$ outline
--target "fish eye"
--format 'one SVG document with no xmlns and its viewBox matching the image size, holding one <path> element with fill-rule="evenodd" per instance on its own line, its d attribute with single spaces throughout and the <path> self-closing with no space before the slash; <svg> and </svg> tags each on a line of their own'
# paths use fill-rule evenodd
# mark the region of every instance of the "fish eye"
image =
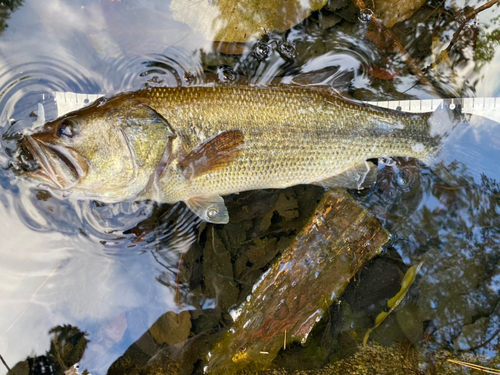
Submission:
<svg viewBox="0 0 500 375">
<path fill-rule="evenodd" d="M 64 136 L 70 138 L 72 138 L 78 134 L 80 129 L 80 125 L 79 124 L 76 120 L 72 119 L 64 119 L 59 125 L 58 129 L 58 133 L 59 137 Z"/>
</svg>

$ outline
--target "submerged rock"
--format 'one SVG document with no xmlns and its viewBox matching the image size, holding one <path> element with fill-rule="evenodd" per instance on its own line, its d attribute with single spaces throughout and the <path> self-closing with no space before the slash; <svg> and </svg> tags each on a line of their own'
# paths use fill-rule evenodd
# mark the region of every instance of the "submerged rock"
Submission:
<svg viewBox="0 0 500 375">
<path fill-rule="evenodd" d="M 375 0 L 375 11 L 380 17 L 383 23 L 389 28 L 395 25 L 396 23 L 404 21 L 411 17 L 425 2 L 425 0 L 402 0 L 397 2 L 390 0 Z"/>
<path fill-rule="evenodd" d="M 170 6 L 175 20 L 186 23 L 209 40 L 225 42 L 245 42 L 261 34 L 263 30 L 283 32 L 300 23 L 314 11 L 321 9 L 327 2 L 327 0 L 312 0 L 308 1 L 288 0 L 255 0 L 244 2 L 237 2 L 230 0 L 209 1 L 179 0 L 173 0 Z"/>
<path fill-rule="evenodd" d="M 292 243 L 255 286 L 252 293 L 238 310 L 233 311 L 234 324 L 221 341 L 217 343 L 209 355 L 206 372 L 221 374 L 233 374 L 248 366 L 258 369 L 263 369 L 269 366 L 281 348 L 294 341 L 305 342 L 309 334 L 326 309 L 343 291 L 351 279 L 365 263 L 381 252 L 379 248 L 388 241 L 389 235 L 375 218 L 365 210 L 343 189 L 336 189 L 328 192 L 317 206 L 315 213 Z"/>
</svg>

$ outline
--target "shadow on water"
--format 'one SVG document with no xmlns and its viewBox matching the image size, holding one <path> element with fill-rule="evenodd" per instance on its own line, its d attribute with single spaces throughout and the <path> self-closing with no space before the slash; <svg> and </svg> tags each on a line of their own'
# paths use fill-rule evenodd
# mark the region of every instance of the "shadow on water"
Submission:
<svg viewBox="0 0 500 375">
<path fill-rule="evenodd" d="M 14 175 L 11 164 L 20 137 L 44 119 L 51 120 L 59 115 L 54 91 L 108 95 L 150 86 L 188 86 L 224 84 L 331 86 L 359 100 L 400 100 L 429 98 L 429 89 L 420 83 L 388 40 L 358 17 L 358 9 L 349 3 L 331 1 L 319 11 L 298 14 L 288 8 L 282 18 L 294 24 L 254 29 L 255 20 L 247 20 L 248 36 L 231 40 L 223 26 L 215 42 L 204 39 L 203 30 L 188 26 L 190 13 L 186 7 L 186 20 L 166 2 L 147 0 L 142 2 L 55 0 L 49 4 L 33 0 L 0 3 L 0 132 L 2 136 L 0 151 L 0 317 L 0 353 L 14 374 L 66 373 L 77 362 L 93 374 L 202 373 L 206 354 L 232 325 L 230 311 L 244 302 L 255 284 L 301 230 L 325 191 L 317 186 L 299 186 L 283 190 L 254 191 L 225 197 L 231 220 L 226 226 L 201 223 L 183 204 L 163 205 L 148 201 L 108 204 L 74 197 L 19 179 Z M 305 346 L 295 344 L 280 352 L 275 366 L 285 371 L 330 368 L 331 373 L 346 373 L 351 366 L 364 365 L 363 355 L 382 358 L 403 356 L 405 365 L 389 373 L 446 373 L 445 358 L 461 358 L 498 364 L 500 321 L 500 206 L 499 139 L 497 125 L 489 120 L 458 113 L 457 124 L 438 159 L 427 165 L 410 158 L 379 159 L 377 184 L 372 188 L 351 194 L 381 221 L 392 237 L 382 254 L 364 268 L 316 327 Z M 480 13 L 480 22 L 467 22 L 458 35 L 461 7 L 452 1 L 430 2 L 419 8 L 412 18 L 391 27 L 409 53 L 419 63 L 440 97 L 496 96 L 500 90 L 498 50 L 498 7 Z M 425 263 L 403 302 L 372 334 L 370 348 L 360 349 L 362 338 L 397 290 L 406 270 L 421 261 Z M 213 25 L 233 25 L 218 16 L 217 4 L 228 6 L 227 1 L 205 3 Z M 451 40 L 453 44 L 445 54 L 440 53 Z M 483 5 L 474 1 L 469 10 Z"/>
</svg>

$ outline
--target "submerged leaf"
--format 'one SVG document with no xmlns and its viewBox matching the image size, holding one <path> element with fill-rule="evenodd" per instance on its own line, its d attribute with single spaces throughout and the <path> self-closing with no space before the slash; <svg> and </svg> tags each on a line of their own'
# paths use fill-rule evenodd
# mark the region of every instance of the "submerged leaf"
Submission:
<svg viewBox="0 0 500 375">
<path fill-rule="evenodd" d="M 299 216 L 298 207 L 298 202 L 295 197 L 291 196 L 286 192 L 282 192 L 279 196 L 278 200 L 271 209 L 264 217 L 261 223 L 260 228 L 262 231 L 266 231 L 271 225 L 271 221 L 273 217 L 275 212 L 282 218 L 286 221 L 293 220 Z"/>
<path fill-rule="evenodd" d="M 401 283 L 401 288 L 399 292 L 393 297 L 389 300 L 387 304 L 389 311 L 387 312 L 381 312 L 376 318 L 374 327 L 370 328 L 366 333 L 363 339 L 363 346 L 366 346 L 370 333 L 379 326 L 386 318 L 389 314 L 393 312 L 396 308 L 402 301 L 408 291 L 424 262 L 422 260 L 418 265 L 410 267 L 407 271 Z"/>
<path fill-rule="evenodd" d="M 399 74 L 391 69 L 390 69 L 379 67 L 373 64 L 371 64 L 368 71 L 370 75 L 371 75 L 376 78 L 382 80 L 392 80 L 397 77 L 399 76 Z"/>
</svg>

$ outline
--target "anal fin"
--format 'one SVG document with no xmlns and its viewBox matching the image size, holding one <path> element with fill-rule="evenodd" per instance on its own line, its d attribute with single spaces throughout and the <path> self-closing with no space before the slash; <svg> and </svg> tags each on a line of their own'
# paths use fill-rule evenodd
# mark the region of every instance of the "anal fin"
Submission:
<svg viewBox="0 0 500 375">
<path fill-rule="evenodd" d="M 376 165 L 371 162 L 367 161 L 355 165 L 342 173 L 314 183 L 315 185 L 319 185 L 325 187 L 342 187 L 350 189 L 363 189 L 372 186 L 376 182 L 378 169 Z"/>
<path fill-rule="evenodd" d="M 212 196 L 204 196 L 192 197 L 185 202 L 189 209 L 195 213 L 199 217 L 203 220 L 215 224 L 225 224 L 229 222 L 229 217 L 227 209 L 221 196 L 216 195 Z"/>
</svg>

